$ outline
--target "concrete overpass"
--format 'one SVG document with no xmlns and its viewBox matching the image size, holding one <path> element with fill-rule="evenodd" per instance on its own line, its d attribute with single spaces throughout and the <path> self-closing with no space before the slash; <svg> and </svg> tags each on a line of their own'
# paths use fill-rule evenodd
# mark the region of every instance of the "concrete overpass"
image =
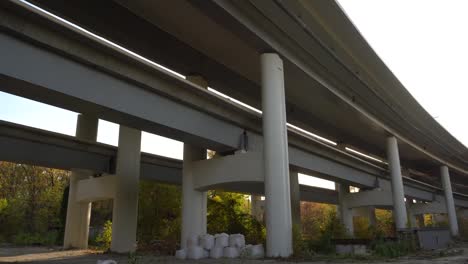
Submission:
<svg viewBox="0 0 468 264">
<path fill-rule="evenodd" d="M 84 141 L 74 137 L 3 121 L 0 121 L 0 148 L 8 150 L 0 153 L 0 160 L 66 170 L 79 169 L 93 171 L 96 177 L 115 173 L 115 165 L 117 153 L 117 147 L 95 142 Z M 140 179 L 178 185 L 182 185 L 182 160 L 174 159 L 142 152 L 141 161 L 141 169 Z M 301 185 L 301 201 L 307 201 L 334 204 L 338 204 L 338 194 L 334 191 L 305 185 Z M 260 195 L 264 195 L 263 184 L 255 184 L 237 187 L 234 185 L 226 186 L 225 190 L 229 191 Z M 462 200 L 458 201 L 463 204 Z"/>
<path fill-rule="evenodd" d="M 454 204 L 466 206 L 466 194 L 457 194 L 454 201 L 450 183 L 464 184 L 467 176 L 467 150 L 424 111 L 379 59 L 335 2 L 219 1 L 66 1 L 38 1 L 43 7 L 140 55 L 130 53 L 98 37 L 83 32 L 56 18 L 38 11 L 19 1 L 3 2 L 0 17 L 0 56 L 0 90 L 82 113 L 82 126 L 77 128 L 77 138 L 95 142 L 96 116 L 121 124 L 118 152 L 115 159 L 115 180 L 113 250 L 123 252 L 133 250 L 136 224 L 136 188 L 143 166 L 141 162 L 139 144 L 141 130 L 184 141 L 184 162 L 182 166 L 183 208 L 182 244 L 188 235 L 206 233 L 206 188 L 220 186 L 246 190 L 251 186 L 264 184 L 267 210 L 267 255 L 272 256 L 288 256 L 291 251 L 291 230 L 291 199 L 297 207 L 297 172 L 311 173 L 340 183 L 340 201 L 346 201 L 348 184 L 369 190 L 356 195 L 382 198 L 378 205 L 392 206 L 398 230 L 406 228 L 407 216 L 404 196 L 422 201 L 445 200 L 452 234 L 458 234 Z M 75 186 L 95 172 L 78 167 L 71 158 L 63 158 L 73 170 L 69 211 L 81 223 L 67 223 L 68 239 L 67 245 L 85 247 L 86 213 L 91 205 L 74 203 Z M 230 96 L 263 110 L 263 115 L 215 95 L 206 89 L 208 85 Z M 290 123 L 335 142 L 330 145 L 286 124 L 286 119 Z M 354 205 L 340 203 L 342 221 L 349 227 L 349 211 Z M 183 79 L 159 68 L 145 58 L 153 60 L 187 76 Z M 390 165 L 354 155 L 350 148 L 385 161 Z M 203 161 L 207 148 L 215 150 L 220 154 L 218 159 Z M 238 182 L 220 172 L 234 168 L 239 168 Z M 105 156 L 87 156 L 91 163 Z M 392 197 L 391 205 L 384 197 Z M 443 178 L 441 190 L 438 178 Z"/>
</svg>

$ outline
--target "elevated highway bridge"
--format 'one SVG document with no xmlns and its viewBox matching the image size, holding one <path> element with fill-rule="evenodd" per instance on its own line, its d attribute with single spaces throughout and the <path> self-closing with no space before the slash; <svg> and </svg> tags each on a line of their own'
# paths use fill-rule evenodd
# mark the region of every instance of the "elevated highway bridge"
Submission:
<svg viewBox="0 0 468 264">
<path fill-rule="evenodd" d="M 114 205 L 112 251 L 123 252 L 135 250 L 137 184 L 140 177 L 183 184 L 182 246 L 189 235 L 206 233 L 206 190 L 215 186 L 248 193 L 264 193 L 266 197 L 267 256 L 290 256 L 291 249 L 291 228 L 299 200 L 315 200 L 321 194 L 340 204 L 340 218 L 352 234 L 352 208 L 372 205 L 361 201 L 375 196 L 375 206 L 393 208 L 397 230 L 407 229 L 407 199 L 424 203 L 442 201 L 438 208 L 448 214 L 452 235 L 458 236 L 456 207 L 467 207 L 468 150 L 437 123 L 416 101 L 378 57 L 334 1 L 214 1 L 208 0 L 144 1 L 90 1 L 31 1 L 45 10 L 71 21 L 74 25 L 21 1 L 12 0 L 0 3 L 0 90 L 81 113 L 77 128 L 77 139 L 71 139 L 5 123 L 1 123 L 0 142 L 6 149 L 18 148 L 0 153 L 0 159 L 70 169 L 72 174 L 68 219 L 86 219 L 90 206 L 75 199 L 81 183 L 96 174 L 112 174 L 108 179 Z M 140 153 L 141 130 L 185 142 L 183 162 Z M 95 143 L 97 130 L 97 117 L 120 124 L 119 149 Z M 65 246 L 86 247 L 86 220 L 67 220 Z M 339 184 L 338 193 L 298 185 L 297 177 L 300 172 L 335 181 Z M 256 111 L 213 93 L 207 86 L 263 111 Z M 349 184 L 365 190 L 349 199 Z M 206 149 L 216 150 L 218 157 L 206 161 Z M 158 66 L 154 62 L 179 73 L 175 74 Z M 418 212 L 424 212 L 424 206 L 418 206 Z"/>
</svg>

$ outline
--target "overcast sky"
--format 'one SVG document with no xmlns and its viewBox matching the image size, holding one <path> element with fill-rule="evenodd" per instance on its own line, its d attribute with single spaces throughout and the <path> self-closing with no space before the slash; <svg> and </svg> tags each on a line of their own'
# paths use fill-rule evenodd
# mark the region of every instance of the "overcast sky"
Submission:
<svg viewBox="0 0 468 264">
<path fill-rule="evenodd" d="M 468 1 L 464 0 L 338 0 L 340 4 L 353 22 L 380 57 L 408 90 L 429 113 L 454 136 L 466 146 L 468 146 L 467 102 L 468 98 Z"/>
<path fill-rule="evenodd" d="M 411 93 L 431 115 L 464 144 L 468 145 L 468 126 L 465 121 L 467 93 L 468 35 L 464 26 L 468 25 L 468 18 L 465 14 L 468 10 L 468 1 L 462 0 L 340 0 L 339 2 L 345 11 L 380 57 Z M 70 135 L 75 135 L 76 113 L 46 105 L 0 92 L 0 119 Z M 182 143 L 143 132 L 142 143 L 142 151 L 181 159 L 183 148 Z M 116 145 L 118 137 L 118 125 L 100 120 L 98 136 L 98 142 Z M 333 188 L 333 183 L 301 176 L 301 183 Z"/>
</svg>

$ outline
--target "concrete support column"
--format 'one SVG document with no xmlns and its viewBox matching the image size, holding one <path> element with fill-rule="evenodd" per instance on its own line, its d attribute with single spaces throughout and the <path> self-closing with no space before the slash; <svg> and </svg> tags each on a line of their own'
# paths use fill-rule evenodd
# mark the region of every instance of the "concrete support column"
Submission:
<svg viewBox="0 0 468 264">
<path fill-rule="evenodd" d="M 77 185 L 78 181 L 92 177 L 92 172 L 75 169 L 71 170 L 67 210 L 64 238 L 64 248 L 73 248 L 86 249 L 88 245 L 89 224 L 91 211 L 91 203 L 87 202 L 76 202 Z M 79 114 L 77 120 L 76 137 L 79 139 L 95 142 L 97 137 L 98 125 L 98 119 L 95 117 Z"/>
<path fill-rule="evenodd" d="M 263 222 L 263 213 L 264 215 L 263 204 L 264 203 L 261 199 L 261 196 L 259 195 L 251 195 L 251 214 L 257 221 L 262 222 Z"/>
<path fill-rule="evenodd" d="M 136 129 L 131 128 L 120 125 L 119 134 L 117 159 L 116 164 L 116 191 L 113 203 L 112 236 L 111 251 L 121 253 L 134 252 L 136 248 L 137 216 L 138 216 L 138 197 L 140 170 L 141 144 L 141 131 Z"/>
<path fill-rule="evenodd" d="M 194 161 L 206 159 L 206 150 L 202 148 L 192 146 L 188 144 L 184 144 L 183 161 L 182 195 L 182 219 L 181 242 L 181 248 L 186 248 L 187 239 L 191 236 L 196 235 L 202 235 L 207 233 L 207 222 L 206 218 L 207 214 L 207 196 L 206 192 L 202 192 L 195 190 L 193 186 L 194 176 L 192 172 L 192 162 Z"/>
<path fill-rule="evenodd" d="M 336 182 L 335 186 L 337 187 L 339 204 L 338 203 L 339 216 L 341 224 L 345 227 L 347 235 L 351 237 L 355 236 L 354 235 L 353 214 L 352 209 L 349 209 L 346 203 L 346 197 L 345 197 L 349 192 L 349 185 L 341 184 L 337 184 Z"/>
<path fill-rule="evenodd" d="M 397 232 L 406 228 L 407 219 L 407 215 L 404 197 L 403 181 L 402 179 L 400 161 L 398 147 L 397 139 L 392 136 L 387 138 L 387 156 L 389 169 L 391 176 L 392 193 L 393 203 L 393 215 L 395 222 Z"/>
<path fill-rule="evenodd" d="M 207 155 L 207 150 L 202 148 L 192 146 L 184 143 L 183 162 L 182 196 L 182 217 L 181 240 L 181 248 L 186 248 L 187 239 L 193 235 L 199 235 L 206 234 L 207 230 L 207 192 L 201 192 L 193 189 L 193 178 L 194 176 L 192 172 L 191 165 L 193 161 L 202 160 L 206 159 Z M 206 79 L 199 75 L 194 74 L 186 77 L 187 80 L 206 89 L 208 88 L 208 83 Z"/>
<path fill-rule="evenodd" d="M 266 253 L 267 257 L 289 257 L 292 253 L 292 230 L 289 171 L 288 144 L 286 122 L 284 78 L 283 63 L 281 59 L 277 54 L 271 53 L 261 54 L 261 73 L 263 124 L 265 186 L 266 206 L 266 226 L 267 230 Z"/>
<path fill-rule="evenodd" d="M 447 166 L 441 166 L 440 170 L 442 183 L 445 196 L 446 205 L 449 225 L 452 236 L 458 236 L 459 234 L 459 230 L 458 223 L 455 206 L 453 196 L 451 184 L 450 179 L 449 170 Z"/>
<path fill-rule="evenodd" d="M 301 208 L 300 191 L 300 187 L 299 183 L 298 176 L 299 173 L 296 171 L 292 171 L 291 169 L 290 174 L 290 187 L 291 203 L 291 207 L 292 221 L 293 225 L 297 227 L 299 231 L 300 229 L 301 231 Z"/>
<path fill-rule="evenodd" d="M 416 222 L 417 223 L 417 227 L 422 228 L 426 227 L 425 226 L 424 214 L 419 214 L 415 216 Z"/>
<path fill-rule="evenodd" d="M 376 227 L 377 225 L 377 220 L 375 211 L 375 207 L 374 206 L 370 206 L 368 207 L 369 221 L 369 225 L 373 227 Z"/>
</svg>

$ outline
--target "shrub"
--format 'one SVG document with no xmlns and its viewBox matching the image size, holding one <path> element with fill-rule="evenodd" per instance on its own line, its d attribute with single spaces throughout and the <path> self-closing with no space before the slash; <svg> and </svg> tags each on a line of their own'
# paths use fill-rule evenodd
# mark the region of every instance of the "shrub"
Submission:
<svg viewBox="0 0 468 264">
<path fill-rule="evenodd" d="M 403 256 L 415 251 L 415 247 L 413 241 L 409 240 L 391 241 L 386 241 L 379 239 L 374 242 L 371 246 L 375 255 L 383 257 L 394 258 Z"/>
<path fill-rule="evenodd" d="M 15 245 L 24 246 L 36 245 L 47 246 L 52 246 L 56 244 L 57 238 L 59 235 L 57 231 L 50 231 L 50 232 L 39 234 L 41 233 L 20 233 L 14 236 L 13 238 L 13 242 Z"/>
<path fill-rule="evenodd" d="M 103 249 L 104 250 L 108 250 L 110 247 L 111 242 L 112 238 L 112 222 L 109 220 L 105 222 L 104 227 L 102 231 L 96 238 L 96 242 L 99 248 Z"/>
</svg>

